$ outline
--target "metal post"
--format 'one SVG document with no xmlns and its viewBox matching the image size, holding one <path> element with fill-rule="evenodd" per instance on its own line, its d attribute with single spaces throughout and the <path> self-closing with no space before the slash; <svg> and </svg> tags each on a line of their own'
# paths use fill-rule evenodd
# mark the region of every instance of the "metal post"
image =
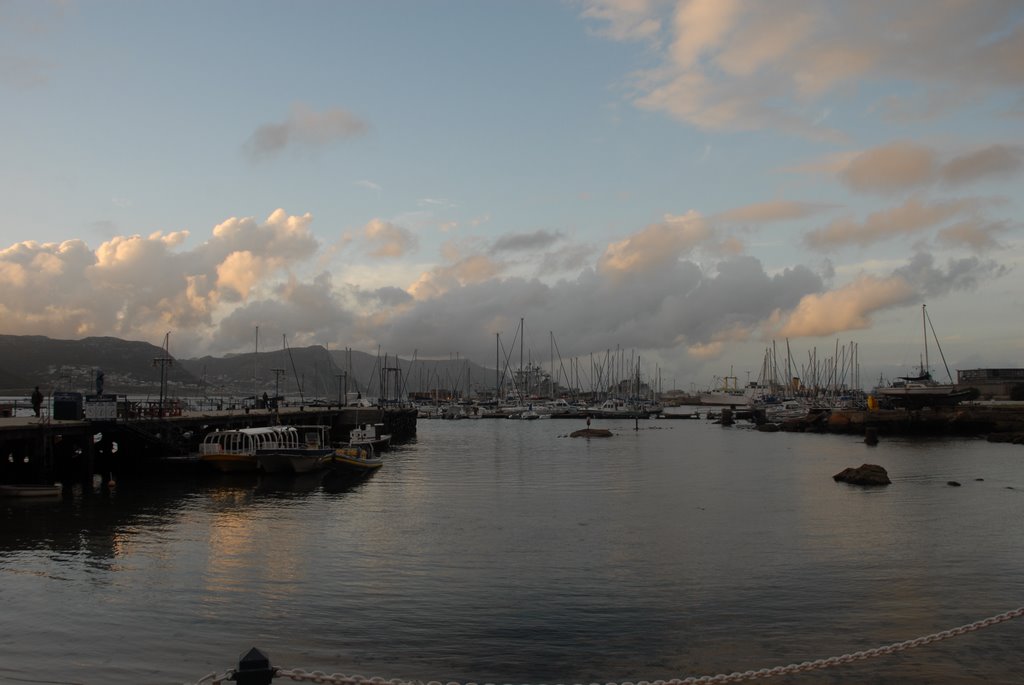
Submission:
<svg viewBox="0 0 1024 685">
<path fill-rule="evenodd" d="M 277 670 L 270 666 L 269 657 L 254 647 L 241 656 L 236 671 L 230 678 L 240 685 L 271 685 Z"/>
</svg>

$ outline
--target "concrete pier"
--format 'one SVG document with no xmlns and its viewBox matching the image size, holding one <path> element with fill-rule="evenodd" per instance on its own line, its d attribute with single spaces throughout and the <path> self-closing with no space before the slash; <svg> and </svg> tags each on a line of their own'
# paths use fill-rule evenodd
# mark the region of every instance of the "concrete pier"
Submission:
<svg viewBox="0 0 1024 685">
<path fill-rule="evenodd" d="M 62 420 L 50 417 L 0 417 L 0 483 L 86 482 L 98 473 L 106 480 L 111 474 L 155 477 L 169 469 L 188 467 L 199 462 L 194 457 L 203 438 L 209 431 L 275 425 L 328 425 L 334 442 L 346 442 L 351 429 L 365 423 L 381 423 L 397 442 L 414 437 L 416 432 L 416 410 L 411 408 L 282 406 L 270 409 L 236 409 L 170 412 L 163 416 L 119 417 L 105 420 L 85 419 Z"/>
</svg>

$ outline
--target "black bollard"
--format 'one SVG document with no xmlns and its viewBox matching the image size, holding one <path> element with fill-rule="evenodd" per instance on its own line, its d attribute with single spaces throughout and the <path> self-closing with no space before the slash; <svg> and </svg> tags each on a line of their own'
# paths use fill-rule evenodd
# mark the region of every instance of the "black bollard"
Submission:
<svg viewBox="0 0 1024 685">
<path fill-rule="evenodd" d="M 239 658 L 238 667 L 230 679 L 241 685 L 270 685 L 276 673 L 276 669 L 270 666 L 269 658 L 258 649 L 254 647 Z"/>
<path fill-rule="evenodd" d="M 866 445 L 872 446 L 877 445 L 879 441 L 877 429 L 873 427 L 869 427 L 865 429 L 865 434 L 864 441 Z"/>
</svg>

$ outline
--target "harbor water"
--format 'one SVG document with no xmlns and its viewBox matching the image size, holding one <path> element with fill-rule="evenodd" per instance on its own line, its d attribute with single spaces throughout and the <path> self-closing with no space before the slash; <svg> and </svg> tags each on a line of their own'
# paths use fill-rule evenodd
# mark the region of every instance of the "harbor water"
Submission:
<svg viewBox="0 0 1024 685">
<path fill-rule="evenodd" d="M 363 482 L 325 488 L 318 477 L 208 476 L 119 481 L 115 488 L 72 492 L 54 500 L 0 499 L 0 683 L 185 683 L 233 667 L 241 653 L 258 646 L 275 666 L 405 679 L 491 683 L 612 683 L 648 681 L 766 668 L 854 652 L 938 632 L 1024 606 L 1024 447 L 976 440 L 928 440 L 887 437 L 871 448 L 854 436 L 756 432 L 700 420 L 594 421 L 615 434 L 605 439 L 569 438 L 584 420 L 419 421 L 417 440 L 392 448 L 382 468 Z M 1016 619 L 935 644 L 831 669 L 767 680 L 788 683 L 1018 683 L 1024 670 L 1024 619 Z M 892 485 L 868 488 L 834 482 L 834 473 L 866 462 L 883 465 Z"/>
</svg>

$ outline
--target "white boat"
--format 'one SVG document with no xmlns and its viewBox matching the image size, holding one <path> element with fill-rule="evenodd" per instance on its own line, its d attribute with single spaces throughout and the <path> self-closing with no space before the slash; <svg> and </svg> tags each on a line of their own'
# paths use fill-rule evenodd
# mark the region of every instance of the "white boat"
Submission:
<svg viewBox="0 0 1024 685">
<path fill-rule="evenodd" d="M 872 391 L 875 396 L 887 399 L 895 405 L 912 408 L 918 408 L 928 406 L 951 406 L 978 396 L 972 388 L 959 388 L 953 384 L 942 384 L 935 381 L 929 372 L 924 371 L 917 376 L 901 377 L 888 386 L 882 387 L 877 387 Z"/>
<path fill-rule="evenodd" d="M 738 378 L 731 374 L 721 379 L 721 386 L 699 393 L 699 401 L 701 405 L 730 406 L 742 406 L 750 404 L 754 396 L 751 388 L 740 389 L 737 384 Z"/>
<path fill-rule="evenodd" d="M 283 447 L 298 447 L 298 436 L 294 430 L 288 431 L 284 426 L 275 426 L 211 431 L 205 436 L 203 441 L 199 446 L 199 459 L 220 472 L 233 472 L 256 471 L 260 466 L 257 451 L 263 449 L 275 449 Z"/>
<path fill-rule="evenodd" d="M 387 447 L 391 439 L 391 434 L 383 434 L 383 423 L 375 424 L 361 424 L 350 432 L 349 437 L 348 446 L 353 447 L 368 447 L 375 450 Z"/>
<path fill-rule="evenodd" d="M 260 469 L 268 473 L 292 472 L 297 473 L 308 473 L 324 467 L 324 460 L 331 456 L 336 449 L 330 445 L 328 426 L 308 425 L 306 426 L 284 426 L 283 431 L 289 433 L 288 439 L 278 445 L 257 449 L 256 454 Z"/>
<path fill-rule="evenodd" d="M 764 409 L 766 420 L 771 423 L 777 423 L 793 419 L 799 419 L 807 417 L 809 410 L 807 406 L 796 400 L 789 400 L 776 404 L 765 405 Z"/>
<path fill-rule="evenodd" d="M 652 412 L 640 404 L 617 398 L 609 398 L 599 405 L 586 409 L 585 413 L 589 416 L 601 418 L 648 418 Z"/>
<path fill-rule="evenodd" d="M 545 411 L 552 415 L 574 415 L 579 413 L 579 409 L 562 398 L 557 398 L 559 399 L 552 400 L 545 405 Z"/>
</svg>

